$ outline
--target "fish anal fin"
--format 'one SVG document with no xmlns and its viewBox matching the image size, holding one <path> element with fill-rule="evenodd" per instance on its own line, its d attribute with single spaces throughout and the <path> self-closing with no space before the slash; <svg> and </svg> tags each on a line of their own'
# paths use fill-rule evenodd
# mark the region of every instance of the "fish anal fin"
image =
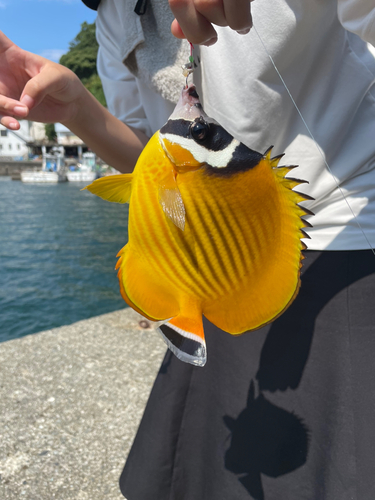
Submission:
<svg viewBox="0 0 375 500">
<path fill-rule="evenodd" d="M 154 318 L 148 315 L 134 304 L 130 299 L 124 287 L 120 276 L 119 275 L 120 292 L 123 299 L 127 304 L 130 307 L 138 313 L 147 319 L 154 322 L 159 320 L 156 318 Z M 120 270 L 119 273 L 120 275 Z"/>
<path fill-rule="evenodd" d="M 112 175 L 100 178 L 84 188 L 82 190 L 87 190 L 105 200 L 112 202 L 124 204 L 129 202 L 131 194 L 131 190 L 133 175 L 131 174 L 121 174 L 117 175 Z"/>
<path fill-rule="evenodd" d="M 127 304 L 140 314 L 152 321 L 164 321 L 178 314 L 179 306 L 175 296 L 175 291 L 170 289 L 160 278 L 160 275 L 155 273 L 153 269 L 148 263 L 148 261 L 141 258 L 128 243 L 120 252 L 120 257 L 117 263 L 118 275 L 121 295 Z"/>
<path fill-rule="evenodd" d="M 160 326 L 158 329 L 170 350 L 182 361 L 198 366 L 204 366 L 206 362 L 206 346 L 203 329 L 202 316 L 194 318 L 190 318 L 182 316 L 176 316 L 166 323 Z"/>
<path fill-rule="evenodd" d="M 151 321 L 157 321 L 158 319 L 150 316 L 142 310 L 130 299 L 128 294 L 126 291 L 124 284 L 124 279 L 123 279 L 121 266 L 122 260 L 122 256 L 118 261 L 116 267 L 116 269 L 120 269 L 118 271 L 118 275 L 120 290 L 121 295 L 123 299 L 127 304 L 130 307 L 147 319 Z"/>
<path fill-rule="evenodd" d="M 121 257 L 126 251 L 127 246 L 125 245 L 118 253 L 116 256 L 117 257 Z M 115 267 L 116 270 L 119 264 Z"/>
<path fill-rule="evenodd" d="M 179 189 L 176 180 L 174 172 L 171 170 L 163 180 L 159 186 L 159 202 L 166 216 L 179 228 L 184 232 L 185 226 L 185 218 L 186 220 L 185 206 Z"/>
</svg>

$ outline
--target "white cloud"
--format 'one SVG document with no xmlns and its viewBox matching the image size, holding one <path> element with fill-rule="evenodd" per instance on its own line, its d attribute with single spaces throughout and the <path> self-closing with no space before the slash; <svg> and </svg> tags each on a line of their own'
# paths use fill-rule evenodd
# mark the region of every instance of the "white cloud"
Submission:
<svg viewBox="0 0 375 500">
<path fill-rule="evenodd" d="M 55 62 L 59 62 L 60 57 L 65 53 L 66 53 L 66 50 L 60 49 L 45 49 L 38 55 L 40 55 Z"/>
</svg>

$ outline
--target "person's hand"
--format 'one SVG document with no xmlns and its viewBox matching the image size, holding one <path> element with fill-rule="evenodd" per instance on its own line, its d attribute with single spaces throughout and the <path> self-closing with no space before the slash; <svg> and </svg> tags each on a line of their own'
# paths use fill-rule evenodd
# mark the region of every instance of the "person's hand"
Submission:
<svg viewBox="0 0 375 500">
<path fill-rule="evenodd" d="M 173 35 L 178 38 L 186 38 L 193 44 L 202 44 L 208 46 L 214 44 L 217 40 L 217 33 L 212 25 L 223 26 L 228 26 L 241 34 L 247 34 L 252 26 L 251 5 L 251 0 L 169 0 L 169 5 L 175 18 L 171 26 L 171 30 Z"/>
<path fill-rule="evenodd" d="M 83 86 L 77 76 L 70 70 L 56 63 L 21 49 L 12 42 L 0 31 L 0 123 L 9 129 L 18 130 L 20 126 L 18 120 L 25 118 L 34 121 L 48 123 L 73 121 L 77 112 L 77 103 L 84 90 Z"/>
</svg>

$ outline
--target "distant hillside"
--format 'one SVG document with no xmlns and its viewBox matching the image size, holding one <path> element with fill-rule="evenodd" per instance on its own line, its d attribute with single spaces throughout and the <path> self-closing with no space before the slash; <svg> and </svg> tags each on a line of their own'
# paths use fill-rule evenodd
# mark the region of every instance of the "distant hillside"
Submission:
<svg viewBox="0 0 375 500">
<path fill-rule="evenodd" d="M 97 72 L 96 61 L 98 49 L 98 45 L 95 34 L 95 23 L 89 24 L 85 21 L 81 26 L 81 30 L 76 37 L 70 44 L 69 51 L 61 57 L 59 62 L 73 71 L 80 79 L 85 86 L 98 100 L 102 104 L 106 106 L 105 98 L 101 82 Z"/>
</svg>

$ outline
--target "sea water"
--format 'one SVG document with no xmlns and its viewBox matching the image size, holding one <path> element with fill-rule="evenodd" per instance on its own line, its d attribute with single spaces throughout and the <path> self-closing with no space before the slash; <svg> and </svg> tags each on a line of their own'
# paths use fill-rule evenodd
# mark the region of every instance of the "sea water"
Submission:
<svg viewBox="0 0 375 500">
<path fill-rule="evenodd" d="M 127 243 L 128 206 L 106 202 L 86 191 L 81 191 L 85 184 L 67 182 L 54 185 L 32 185 L 14 181 L 6 182 L 0 181 L 0 341 L 8 340 L 63 325 L 122 308 L 126 306 L 120 295 L 115 268 L 117 252 Z"/>
</svg>

